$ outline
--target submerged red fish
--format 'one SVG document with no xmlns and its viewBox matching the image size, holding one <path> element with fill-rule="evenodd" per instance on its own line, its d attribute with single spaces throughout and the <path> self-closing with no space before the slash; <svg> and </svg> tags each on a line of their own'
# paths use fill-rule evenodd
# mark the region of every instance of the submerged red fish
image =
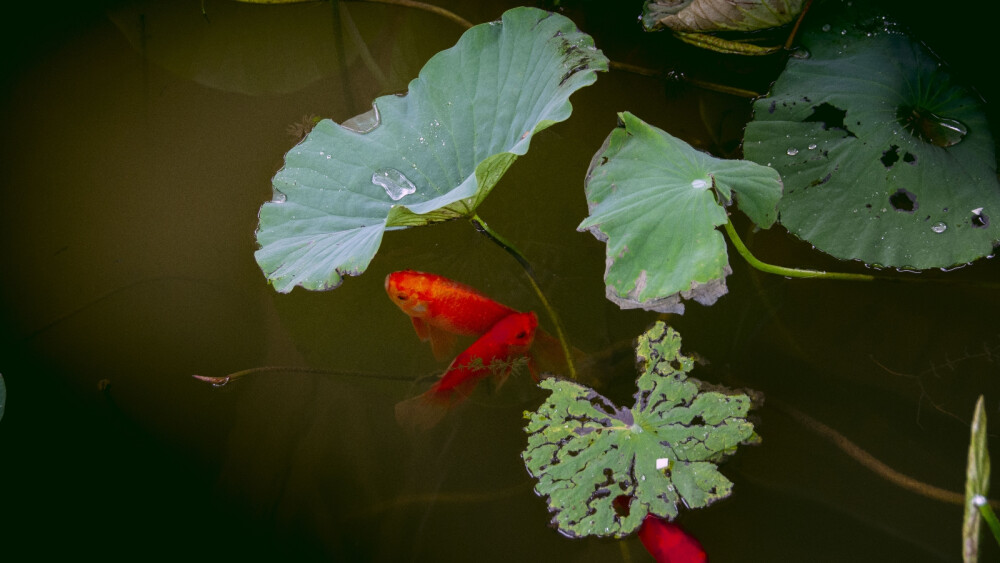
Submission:
<svg viewBox="0 0 1000 563">
<path fill-rule="evenodd" d="M 706 563 L 709 559 L 699 541 L 685 531 L 678 525 L 650 514 L 646 516 L 639 530 L 638 535 L 643 544 L 658 563 Z"/>
<path fill-rule="evenodd" d="M 397 404 L 395 410 L 397 421 L 405 428 L 416 430 L 425 430 L 435 425 L 449 409 L 465 399 L 472 391 L 477 383 L 487 376 L 494 375 L 501 384 L 511 372 L 513 361 L 526 355 L 532 344 L 538 322 L 534 312 L 520 313 L 514 312 L 504 317 L 498 321 L 468 348 L 457 356 L 441 379 L 423 394 Z"/>
<path fill-rule="evenodd" d="M 448 356 L 457 335 L 483 335 L 501 320 L 517 311 L 490 299 L 473 288 L 438 275 L 410 270 L 392 272 L 386 277 L 385 286 L 391 300 L 410 317 L 417 334 L 422 341 L 430 341 L 435 357 L 442 359 Z"/>
</svg>

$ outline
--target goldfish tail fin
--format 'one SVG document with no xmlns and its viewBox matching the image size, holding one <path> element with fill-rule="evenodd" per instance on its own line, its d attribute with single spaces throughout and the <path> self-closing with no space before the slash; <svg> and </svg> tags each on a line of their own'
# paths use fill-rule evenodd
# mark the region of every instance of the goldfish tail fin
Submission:
<svg viewBox="0 0 1000 563">
<path fill-rule="evenodd" d="M 449 409 L 448 401 L 443 400 L 431 391 L 429 391 L 415 397 L 400 402 L 395 405 L 395 416 L 398 424 L 404 429 L 413 433 L 424 432 L 436 426 L 443 418 Z"/>
</svg>

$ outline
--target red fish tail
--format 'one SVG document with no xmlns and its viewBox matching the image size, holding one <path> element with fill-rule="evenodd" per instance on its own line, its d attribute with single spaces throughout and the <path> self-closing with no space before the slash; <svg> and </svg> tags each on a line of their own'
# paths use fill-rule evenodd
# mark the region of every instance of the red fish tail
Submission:
<svg viewBox="0 0 1000 563">
<path fill-rule="evenodd" d="M 685 531 L 678 525 L 674 523 L 650 514 L 646 516 L 639 530 L 638 535 L 643 544 L 658 563 L 707 563 L 708 557 L 699 541 Z"/>
<path fill-rule="evenodd" d="M 422 394 L 400 402 L 395 405 L 395 416 L 398 424 L 407 431 L 414 432 L 422 432 L 431 429 L 441 421 L 449 409 L 448 401 L 443 401 L 431 391 Z"/>
</svg>

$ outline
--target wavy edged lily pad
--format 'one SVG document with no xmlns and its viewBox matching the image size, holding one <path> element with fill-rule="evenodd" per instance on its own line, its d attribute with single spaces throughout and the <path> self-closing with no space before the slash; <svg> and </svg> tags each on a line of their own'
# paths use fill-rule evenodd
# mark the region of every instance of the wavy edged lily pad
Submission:
<svg viewBox="0 0 1000 563">
<path fill-rule="evenodd" d="M 767 96 L 754 104 L 754 120 L 747 126 L 744 143 L 746 157 L 779 170 L 786 188 L 779 207 L 781 223 L 796 235 L 837 258 L 856 259 L 875 265 L 918 269 L 953 266 L 990 254 L 1000 237 L 1000 199 L 993 140 L 980 99 L 954 81 L 945 68 L 924 47 L 879 16 L 860 14 L 843 3 L 831 2 L 837 13 L 817 13 L 800 38 L 810 57 L 791 59 Z"/>
<path fill-rule="evenodd" d="M 794 20 L 801 11 L 804 0 L 647 0 L 644 5 L 641 20 L 646 30 L 653 30 L 665 27 L 675 31 L 697 32 L 737 31 L 741 32 L 762 30 L 782 26 Z"/>
<path fill-rule="evenodd" d="M 547 498 L 554 524 L 567 536 L 626 536 L 638 528 L 647 514 L 672 519 L 678 514 L 677 503 L 682 502 L 689 508 L 701 508 L 729 495 L 733 484 L 717 470 L 716 462 L 734 453 L 738 445 L 758 440 L 751 423 L 744 419 L 752 403 L 747 396 L 699 391 L 699 384 L 687 377 L 694 361 L 680 354 L 680 335 L 659 321 L 638 339 L 637 356 L 642 365 L 633 408 L 619 408 L 596 392 L 575 382 L 548 378 L 538 384 L 552 392 L 546 402 L 528 416 L 528 445 L 522 455 L 529 473 L 538 480 L 534 491 Z"/>
<path fill-rule="evenodd" d="M 371 111 L 340 126 L 327 119 L 320 122 L 301 143 L 286 154 L 285 165 L 273 179 L 274 199 L 261 207 L 257 240 L 261 247 L 255 254 L 259 265 L 278 292 L 287 292 L 297 285 L 314 290 L 335 288 L 346 274 L 357 275 L 364 271 L 379 247 L 384 230 L 422 225 L 472 214 L 517 156 L 527 152 L 532 135 L 570 116 L 569 94 L 596 81 L 596 70 L 607 70 L 607 59 L 568 18 L 532 8 L 516 8 L 505 12 L 501 21 L 476 26 L 464 33 L 456 45 L 432 57 L 409 86 L 408 95 L 378 97 Z"/>
<path fill-rule="evenodd" d="M 608 298 L 623 308 L 641 308 L 663 312 L 684 312 L 683 297 L 709 306 L 726 292 L 725 277 L 731 272 L 724 238 L 716 228 L 728 221 L 724 204 L 730 204 L 736 191 L 738 205 L 757 225 L 765 228 L 776 222 L 776 206 L 781 194 L 781 181 L 775 170 L 746 161 L 722 160 L 698 151 L 662 130 L 647 124 L 627 111 L 619 115 L 621 125 L 614 129 L 592 161 L 586 180 L 586 192 L 591 215 L 579 225 L 578 230 L 589 230 L 600 240 L 607 242 L 606 290 Z"/>
</svg>

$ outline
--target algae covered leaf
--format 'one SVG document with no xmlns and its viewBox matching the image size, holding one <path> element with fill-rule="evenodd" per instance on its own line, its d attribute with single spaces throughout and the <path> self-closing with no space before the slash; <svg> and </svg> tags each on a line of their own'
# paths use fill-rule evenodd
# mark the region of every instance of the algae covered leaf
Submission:
<svg viewBox="0 0 1000 563">
<path fill-rule="evenodd" d="M 638 338 L 637 355 L 643 366 L 633 408 L 619 408 L 591 389 L 571 381 L 548 378 L 538 384 L 552 392 L 546 402 L 534 413 L 527 413 L 528 446 L 522 455 L 529 473 L 538 480 L 534 491 L 548 498 L 549 508 L 561 533 L 571 536 L 625 536 L 638 529 L 647 513 L 673 520 L 680 501 L 690 508 L 700 508 L 729 495 L 733 484 L 717 470 L 716 463 L 736 450 L 738 445 L 756 440 L 753 425 L 745 418 L 752 401 L 745 395 L 728 395 L 717 392 L 700 392 L 698 383 L 686 377 L 694 362 L 680 353 L 680 337 L 674 330 L 659 322 Z"/>
<path fill-rule="evenodd" d="M 302 142 L 286 154 L 284 166 L 273 179 L 274 197 L 260 209 L 256 260 L 277 291 L 288 292 L 296 285 L 315 290 L 337 288 L 344 275 L 357 275 L 366 270 L 386 231 L 471 215 L 518 155 L 526 154 L 532 135 L 571 115 L 570 93 L 596 81 L 596 70 L 607 70 L 607 59 L 568 18 L 532 8 L 516 8 L 505 12 L 500 21 L 476 26 L 465 32 L 456 45 L 431 57 L 405 95 L 376 98 L 372 110 L 341 125 L 323 119 Z"/>
<path fill-rule="evenodd" d="M 607 242 L 605 279 L 607 297 L 623 308 L 641 308 L 663 312 L 683 312 L 682 297 L 710 305 L 726 292 L 725 278 L 730 272 L 725 240 L 716 227 L 727 222 L 725 205 L 731 203 L 735 191 L 737 205 L 760 227 L 769 227 L 777 218 L 777 203 L 781 195 L 781 181 L 776 170 L 747 161 L 719 159 L 698 151 L 682 141 L 628 113 L 619 114 L 620 126 L 614 129 L 592 161 L 586 180 L 586 194 L 591 215 L 579 225 L 578 230 L 589 229 L 598 239 Z"/>
<path fill-rule="evenodd" d="M 865 8 L 863 2 L 827 2 L 824 10 L 813 13 L 800 38 L 808 57 L 790 58 L 768 96 L 754 103 L 754 117 L 745 130 L 744 149 L 747 158 L 776 168 L 784 180 L 785 192 L 779 205 L 781 223 L 793 234 L 837 258 L 860 260 L 868 264 L 909 269 L 952 267 L 991 254 L 1000 237 L 1000 194 L 992 134 L 981 100 L 973 91 L 961 85 L 927 48 L 884 17 Z"/>
</svg>

